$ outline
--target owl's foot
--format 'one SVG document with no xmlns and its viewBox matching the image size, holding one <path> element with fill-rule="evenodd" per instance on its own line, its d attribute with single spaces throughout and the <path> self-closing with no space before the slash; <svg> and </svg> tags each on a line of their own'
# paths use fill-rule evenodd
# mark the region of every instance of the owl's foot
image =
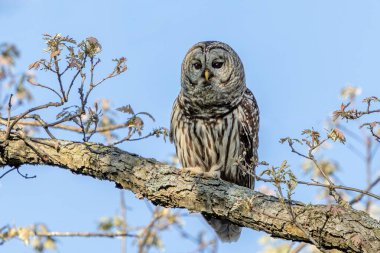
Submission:
<svg viewBox="0 0 380 253">
<path fill-rule="evenodd" d="M 220 171 L 211 171 L 207 172 L 204 172 L 202 176 L 207 178 L 214 179 L 219 179 L 220 177 Z"/>
<path fill-rule="evenodd" d="M 180 169 L 181 174 L 182 173 L 184 173 L 187 175 L 194 176 L 200 178 L 205 178 L 216 179 L 220 178 L 220 171 L 212 171 L 206 172 L 200 167 L 187 167 L 185 168 Z"/>
<path fill-rule="evenodd" d="M 187 175 L 196 176 L 201 176 L 204 172 L 204 170 L 200 167 L 187 167 L 186 168 L 182 168 L 181 167 L 180 172 L 185 174 Z"/>
</svg>

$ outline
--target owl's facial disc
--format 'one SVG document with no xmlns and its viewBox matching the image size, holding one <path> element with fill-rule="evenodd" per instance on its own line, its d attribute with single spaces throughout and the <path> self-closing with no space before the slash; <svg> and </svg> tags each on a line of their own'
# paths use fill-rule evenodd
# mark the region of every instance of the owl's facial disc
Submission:
<svg viewBox="0 0 380 253">
<path fill-rule="evenodd" d="M 183 95 L 187 98 L 187 103 L 192 107 L 193 111 L 199 110 L 199 113 L 212 110 L 219 110 L 220 105 L 227 103 L 232 104 L 237 104 L 241 98 L 241 94 L 245 91 L 244 70 L 240 60 L 236 53 L 226 44 L 219 42 L 201 42 L 191 47 L 182 64 L 182 81 L 181 83 Z"/>
<path fill-rule="evenodd" d="M 189 82 L 192 87 L 187 88 L 194 89 L 200 89 L 204 88 L 208 90 L 213 86 L 213 88 L 218 90 L 223 89 L 223 85 L 225 85 L 229 80 L 232 74 L 232 68 L 229 68 L 230 64 L 230 60 L 228 56 L 227 51 L 219 48 L 213 49 L 208 52 L 203 52 L 202 48 L 196 48 L 192 53 L 188 55 L 188 61 L 189 61 L 187 73 L 187 77 Z"/>
</svg>

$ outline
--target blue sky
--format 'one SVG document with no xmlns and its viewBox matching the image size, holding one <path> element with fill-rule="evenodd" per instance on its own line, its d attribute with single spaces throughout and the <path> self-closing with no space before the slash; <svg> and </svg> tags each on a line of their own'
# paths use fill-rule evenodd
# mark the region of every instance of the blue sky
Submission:
<svg viewBox="0 0 380 253">
<path fill-rule="evenodd" d="M 254 93 L 259 104 L 261 113 L 260 146 L 260 158 L 277 165 L 286 158 L 299 175 L 301 160 L 289 152 L 288 147 L 278 144 L 278 139 L 285 136 L 297 137 L 304 128 L 323 129 L 323 122 L 342 103 L 339 95 L 341 88 L 348 84 L 362 87 L 364 96 L 378 95 L 380 82 L 380 5 L 378 1 L 329 0 L 313 1 L 254 1 L 200 0 L 184 1 L 166 0 L 156 1 L 150 0 L 140 1 L 122 0 L 94 1 L 0 0 L 0 42 L 11 42 L 16 44 L 22 53 L 16 69 L 22 71 L 32 62 L 43 57 L 44 44 L 40 37 L 44 33 L 69 35 L 79 40 L 93 35 L 103 44 L 101 74 L 112 68 L 111 58 L 127 56 L 128 71 L 123 75 L 109 82 L 94 93 L 93 100 L 103 97 L 111 100 L 114 108 L 130 103 L 136 111 L 149 111 L 156 119 L 156 123 L 146 125 L 146 130 L 158 126 L 168 127 L 171 107 L 180 87 L 180 64 L 187 50 L 198 41 L 219 40 L 230 44 L 240 56 L 245 66 L 247 85 Z M 9 175 L 0 182 L 0 224 L 27 225 L 36 222 L 46 222 L 52 230 L 82 231 L 94 230 L 99 217 L 117 213 L 119 193 L 113 184 L 71 174 L 61 169 L 42 167 L 24 167 L 29 174 L 37 174 L 37 179 L 25 181 L 16 174 Z M 76 252 L 85 250 L 93 252 L 118 252 L 120 243 L 116 240 L 100 239 L 60 239 L 59 252 Z M 148 157 L 153 157 L 162 161 L 169 160 L 174 151 L 173 144 L 154 138 L 140 142 L 123 144 L 120 148 Z M 220 252 L 258 252 L 257 240 L 263 233 L 245 229 L 240 241 L 234 244 L 220 245 Z M 359 160 L 345 158 L 342 165 L 348 168 L 340 174 L 344 179 L 344 183 L 362 187 L 366 178 L 358 167 L 363 167 Z M 132 208 L 127 217 L 135 225 L 147 223 L 145 203 L 127 193 L 127 205 Z M 178 240 L 166 240 L 166 252 L 188 252 L 187 245 Z M 0 252 L 32 252 L 18 242 L 11 242 L 0 248 Z M 191 231 L 208 228 L 194 216 L 185 221 Z M 309 201 L 314 191 L 310 190 L 296 194 L 298 199 Z M 47 94 L 37 91 L 35 104 L 48 99 Z M 44 81 L 54 83 L 53 78 L 40 74 Z M 74 139 L 78 137 L 65 134 L 61 138 Z M 347 157 L 347 153 L 339 152 L 336 157 Z M 170 238 L 175 232 L 164 235 L 166 239 Z"/>
</svg>

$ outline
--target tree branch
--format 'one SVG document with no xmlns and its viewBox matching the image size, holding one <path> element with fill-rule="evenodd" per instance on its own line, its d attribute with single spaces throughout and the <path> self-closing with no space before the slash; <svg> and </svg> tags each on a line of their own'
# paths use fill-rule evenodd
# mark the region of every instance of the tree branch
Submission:
<svg viewBox="0 0 380 253">
<path fill-rule="evenodd" d="M 57 166 L 69 170 L 74 173 L 90 176 L 115 182 L 118 187 L 134 192 L 138 198 L 146 198 L 156 204 L 166 207 L 186 208 L 191 212 L 199 212 L 227 219 L 241 226 L 267 232 L 273 236 L 289 240 L 301 241 L 310 243 L 310 237 L 317 241 L 322 249 L 336 249 L 346 252 L 380 252 L 380 223 L 365 212 L 339 206 L 323 205 L 309 205 L 294 201 L 290 203 L 298 224 L 308 233 L 306 234 L 295 225 L 284 204 L 277 198 L 267 195 L 217 179 L 195 178 L 185 174 L 176 169 L 158 161 L 141 157 L 116 148 L 93 143 L 82 143 L 59 140 L 39 139 L 33 143 L 34 148 L 47 155 L 48 159 L 43 159 L 37 154 L 21 139 L 11 133 L 8 145 L 0 148 L 0 166 L 19 166 L 24 164 L 45 165 Z M 5 131 L 0 131 L 0 139 L 4 139 L 6 135 Z M 52 148 L 59 142 L 59 149 Z"/>
<path fill-rule="evenodd" d="M 119 237 L 137 237 L 137 235 L 121 232 L 119 233 L 115 232 L 38 232 L 37 231 L 36 236 L 43 237 L 106 237 L 110 238 Z"/>
</svg>

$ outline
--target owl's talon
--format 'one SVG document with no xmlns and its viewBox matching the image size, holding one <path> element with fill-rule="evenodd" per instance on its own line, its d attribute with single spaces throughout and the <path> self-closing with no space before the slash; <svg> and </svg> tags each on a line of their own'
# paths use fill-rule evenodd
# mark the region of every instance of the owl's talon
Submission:
<svg viewBox="0 0 380 253">
<path fill-rule="evenodd" d="M 218 171 L 211 171 L 203 173 L 203 176 L 207 178 L 214 179 L 219 179 L 220 177 L 220 172 Z"/>
<path fill-rule="evenodd" d="M 186 176 L 190 176 L 195 177 L 199 180 L 200 178 L 219 179 L 220 177 L 220 172 L 218 171 L 214 171 L 204 172 L 202 168 L 198 167 L 185 167 L 187 168 L 182 168 L 180 169 L 180 173 L 182 173 L 186 175 Z"/>
<path fill-rule="evenodd" d="M 185 174 L 186 175 L 194 176 L 198 176 L 202 174 L 203 174 L 203 169 L 199 167 L 184 167 L 186 168 L 182 168 L 181 167 L 180 172 Z"/>
</svg>

